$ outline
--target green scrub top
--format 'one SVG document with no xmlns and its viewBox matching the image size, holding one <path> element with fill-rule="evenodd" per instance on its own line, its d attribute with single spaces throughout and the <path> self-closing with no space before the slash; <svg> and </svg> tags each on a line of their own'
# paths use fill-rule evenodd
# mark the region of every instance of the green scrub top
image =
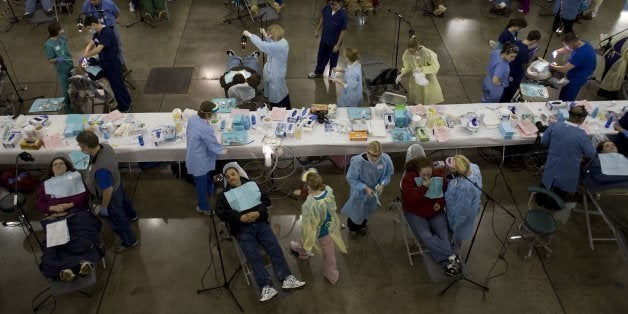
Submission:
<svg viewBox="0 0 628 314">
<path fill-rule="evenodd" d="M 47 59 L 62 57 L 67 60 L 62 63 L 55 63 L 55 66 L 58 72 L 65 72 L 71 70 L 73 67 L 72 57 L 69 52 L 67 39 L 63 36 L 59 36 L 58 39 L 49 38 L 45 43 L 44 48 L 44 52 Z"/>
</svg>

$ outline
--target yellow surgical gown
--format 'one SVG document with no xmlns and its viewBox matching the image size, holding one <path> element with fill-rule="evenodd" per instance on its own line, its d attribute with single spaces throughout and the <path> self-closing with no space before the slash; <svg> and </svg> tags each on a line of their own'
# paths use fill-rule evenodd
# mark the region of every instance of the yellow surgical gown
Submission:
<svg viewBox="0 0 628 314">
<path fill-rule="evenodd" d="M 325 222 L 328 211 L 331 217 L 331 220 L 328 227 L 330 237 L 341 252 L 347 253 L 347 249 L 340 233 L 340 222 L 336 212 L 337 208 L 335 199 L 332 187 L 326 186 L 323 195 L 315 198 L 310 194 L 302 206 L 301 223 L 301 232 L 303 247 L 307 252 L 311 252 L 314 247 L 320 253 L 320 249 L 316 244 L 321 226 Z"/>
<path fill-rule="evenodd" d="M 437 79 L 437 73 L 440 67 L 436 53 L 420 45 L 420 49 L 417 53 L 417 55 L 412 55 L 406 50 L 403 54 L 402 58 L 403 62 L 403 67 L 400 72 L 405 75 L 410 75 L 408 86 L 409 88 L 408 102 L 412 104 L 418 103 L 426 105 L 442 103 L 444 100 L 442 91 L 439 83 Z M 416 83 L 411 73 L 417 69 L 420 69 L 422 73 L 424 73 L 429 83 L 427 86 L 421 86 Z"/>
</svg>

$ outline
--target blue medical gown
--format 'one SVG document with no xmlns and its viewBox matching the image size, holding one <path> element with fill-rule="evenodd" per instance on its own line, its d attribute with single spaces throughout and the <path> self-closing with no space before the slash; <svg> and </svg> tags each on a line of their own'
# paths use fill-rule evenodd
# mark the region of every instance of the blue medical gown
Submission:
<svg viewBox="0 0 628 314">
<path fill-rule="evenodd" d="M 483 92 L 483 96 L 481 100 L 482 103 L 495 103 L 500 101 L 504 88 L 508 86 L 509 82 L 510 67 L 507 61 L 502 58 L 499 50 L 493 50 L 491 53 L 489 63 L 487 70 L 487 75 L 484 80 L 482 88 Z M 493 84 L 492 79 L 494 76 L 499 78 L 501 84 L 497 86 Z"/>
<path fill-rule="evenodd" d="M 210 171 L 215 169 L 216 157 L 223 153 L 223 148 L 216 138 L 212 127 L 205 121 L 195 114 L 188 121 L 186 136 L 187 140 L 186 157 L 186 165 L 188 173 L 194 176 L 201 176 L 205 175 Z"/>
<path fill-rule="evenodd" d="M 471 175 L 467 179 L 462 176 L 457 177 L 449 181 L 447 189 L 445 193 L 446 211 L 450 230 L 453 232 L 455 240 L 458 242 L 471 239 L 475 222 L 480 206 L 481 190 L 478 188 L 482 188 L 482 179 L 479 167 L 475 164 L 471 164 Z M 477 188 L 473 183 L 477 184 Z"/>
<path fill-rule="evenodd" d="M 556 0 L 554 4 L 553 11 L 553 15 L 557 14 L 560 9 L 561 12 L 561 17 L 566 20 L 575 20 L 579 12 L 581 0 Z"/>
<path fill-rule="evenodd" d="M 288 57 L 289 47 L 288 42 L 284 39 L 274 42 L 268 36 L 267 41 L 262 41 L 262 39 L 256 35 L 250 35 L 251 42 L 263 52 L 267 55 L 268 59 L 263 68 L 264 88 L 264 95 L 273 103 L 280 103 L 288 94 L 288 90 L 285 78 L 286 77 Z"/>
<path fill-rule="evenodd" d="M 366 158 L 366 153 L 352 157 L 346 178 L 350 186 L 350 195 L 348 200 L 340 212 L 349 217 L 355 224 L 361 224 L 364 220 L 369 218 L 378 207 L 376 197 L 368 197 L 365 188 L 367 186 L 374 190 L 376 185 L 380 183 L 385 186 L 389 184 L 394 171 L 394 167 L 391 159 L 387 154 L 383 153 L 377 163 L 371 163 Z"/>
<path fill-rule="evenodd" d="M 549 150 L 542 178 L 543 185 L 548 188 L 556 187 L 566 192 L 575 193 L 579 182 L 580 166 L 583 157 L 592 158 L 596 155 L 596 151 L 593 145 L 587 136 L 585 131 L 575 126 L 560 122 L 556 122 L 551 124 L 543 134 L 541 141 L 543 145 L 549 145 Z"/>
<path fill-rule="evenodd" d="M 338 107 L 346 107 L 350 106 L 353 107 L 357 106 L 361 106 L 363 101 L 362 88 L 362 75 L 361 64 L 358 62 L 354 63 L 345 69 L 344 82 L 346 86 L 342 91 L 337 103 Z"/>
</svg>

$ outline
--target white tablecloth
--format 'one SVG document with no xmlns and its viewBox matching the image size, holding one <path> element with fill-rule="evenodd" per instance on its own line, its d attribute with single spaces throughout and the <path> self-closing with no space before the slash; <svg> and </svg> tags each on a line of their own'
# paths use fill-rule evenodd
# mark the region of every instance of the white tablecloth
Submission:
<svg viewBox="0 0 628 314">
<path fill-rule="evenodd" d="M 323 125 L 316 123 L 312 132 L 304 132 L 301 140 L 290 137 L 283 139 L 281 145 L 287 147 L 298 156 L 311 156 L 356 154 L 365 151 L 366 142 L 349 141 L 348 133 L 325 132 Z M 145 146 L 140 146 L 138 142 L 129 138 L 111 137 L 108 142 L 114 147 L 120 162 L 177 161 L 184 161 L 186 152 L 184 141 L 170 142 L 156 146 L 150 141 L 150 137 L 146 132 L 144 136 Z M 451 138 L 446 142 L 438 143 L 432 134 L 429 142 L 421 142 L 422 146 L 427 150 L 482 147 L 527 144 L 532 143 L 535 138 L 522 138 L 516 135 L 511 140 L 504 140 L 498 129 L 488 129 L 482 125 L 477 133 L 471 134 L 463 131 L 460 125 L 450 130 Z M 543 103 L 525 103 L 523 104 L 472 104 L 442 105 L 436 106 L 440 112 L 457 116 L 472 111 L 480 114 L 489 108 L 517 105 L 519 112 L 531 111 L 537 114 L 547 112 Z M 220 156 L 221 159 L 244 159 L 263 158 L 262 142 L 265 132 L 258 123 L 257 129 L 251 129 L 248 133 L 250 144 L 241 146 L 228 146 L 228 154 Z M 55 156 L 79 149 L 74 138 L 66 138 L 64 147 L 52 150 L 44 148 L 28 151 L 34 156 L 36 164 L 46 164 Z M 155 126 L 174 123 L 173 114 L 168 113 L 133 113 L 135 119 L 144 122 L 149 130 Z M 381 141 L 385 152 L 404 152 L 413 142 L 394 143 L 389 135 L 385 138 L 368 138 Z M 11 149 L 0 147 L 0 164 L 14 164 L 16 155 L 22 151 L 19 147 Z M 604 128 L 605 121 L 588 119 L 591 133 L 614 133 L 613 128 Z M 65 115 L 49 115 L 51 122 L 49 132 L 63 132 Z M 613 106 L 617 111 L 627 105 L 628 101 L 609 102 L 591 102 L 595 105 Z M 348 121 L 346 110 L 339 108 L 335 121 L 341 122 Z"/>
</svg>

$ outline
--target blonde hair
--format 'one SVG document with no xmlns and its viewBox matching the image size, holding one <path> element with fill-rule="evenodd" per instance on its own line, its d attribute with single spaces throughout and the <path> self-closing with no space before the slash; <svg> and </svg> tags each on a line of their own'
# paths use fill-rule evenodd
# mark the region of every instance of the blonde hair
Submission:
<svg viewBox="0 0 628 314">
<path fill-rule="evenodd" d="M 345 55 L 349 61 L 354 62 L 360 59 L 360 54 L 358 50 L 354 48 L 346 48 L 345 51 Z"/>
<path fill-rule="evenodd" d="M 280 25 L 276 24 L 273 24 L 269 26 L 267 30 L 269 34 L 273 37 L 273 39 L 278 41 L 279 40 L 283 39 L 285 35 L 285 31 L 284 30 Z"/>
<path fill-rule="evenodd" d="M 371 154 L 372 155 L 381 155 L 382 153 L 382 146 L 380 142 L 378 141 L 372 141 L 368 144 L 367 148 L 367 152 Z"/>
<path fill-rule="evenodd" d="M 325 188 L 322 177 L 318 174 L 313 172 L 306 175 L 306 183 L 308 187 L 314 190 L 321 191 Z"/>
<path fill-rule="evenodd" d="M 453 158 L 453 167 L 457 173 L 467 176 L 469 174 L 470 170 L 470 164 L 471 164 L 469 160 L 466 156 L 462 155 L 455 155 Z"/>
</svg>

